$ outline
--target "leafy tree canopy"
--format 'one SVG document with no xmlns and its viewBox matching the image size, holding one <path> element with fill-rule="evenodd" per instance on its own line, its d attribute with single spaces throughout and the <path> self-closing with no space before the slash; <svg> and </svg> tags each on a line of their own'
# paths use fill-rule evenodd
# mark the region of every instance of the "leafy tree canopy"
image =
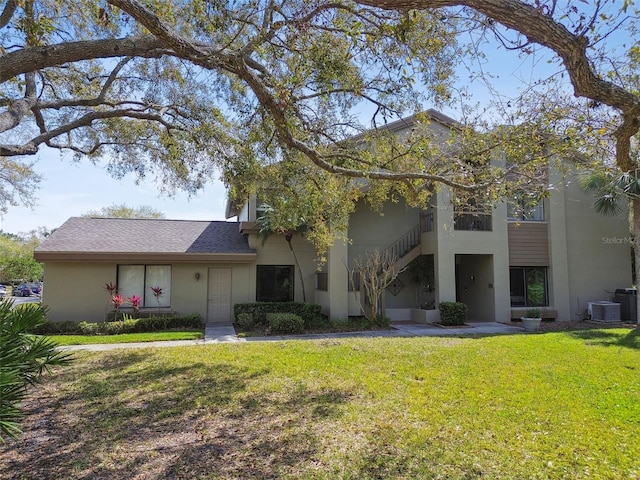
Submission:
<svg viewBox="0 0 640 480">
<path fill-rule="evenodd" d="M 165 218 L 165 215 L 160 211 L 150 206 L 130 207 L 125 204 L 115 204 L 110 206 L 101 208 L 100 210 L 92 211 L 83 214 L 84 217 L 122 218 L 157 219 Z"/>
<path fill-rule="evenodd" d="M 42 278 L 43 270 L 42 264 L 36 262 L 33 256 L 33 251 L 40 243 L 40 238 L 34 234 L 26 238 L 23 238 L 17 235 L 0 232 L 0 282 L 9 282 L 25 280 L 38 280 Z"/>
<path fill-rule="evenodd" d="M 36 178 L 23 159 L 48 146 L 91 159 L 107 158 L 112 175 L 155 175 L 162 189 L 182 188 L 194 192 L 220 171 L 234 199 L 242 201 L 260 185 L 283 185 L 299 196 L 286 206 L 297 205 L 310 233 L 333 229 L 326 219 L 344 219 L 364 190 L 353 178 L 366 178 L 373 204 L 390 196 L 405 196 L 412 204 L 424 204 L 430 191 L 443 184 L 491 202 L 524 185 L 542 195 L 547 186 L 539 168 L 553 154 L 578 160 L 588 167 L 635 171 L 637 159 L 632 143 L 640 127 L 640 99 L 637 94 L 639 53 L 637 11 L 630 0 L 614 4 L 600 0 L 531 0 L 360 0 L 354 1 L 250 0 L 239 2 L 102 0 L 4 0 L 0 5 L 0 157 L 9 164 L 0 184 L 0 206 L 26 200 Z M 480 81 L 491 83 L 490 73 L 482 70 L 487 41 L 515 61 L 546 49 L 557 73 L 523 86 L 521 97 L 507 99 L 497 95 L 479 110 L 465 85 Z M 394 140 L 385 129 L 370 129 L 421 110 L 427 105 L 454 107 L 461 122 L 445 137 L 434 132 L 429 115 L 417 116 L 417 126 L 410 135 Z M 506 168 L 495 168 L 489 161 L 499 154 L 510 159 Z M 469 65 L 468 78 L 459 78 L 461 65 Z M 265 199 L 275 208 L 279 199 Z"/>
</svg>

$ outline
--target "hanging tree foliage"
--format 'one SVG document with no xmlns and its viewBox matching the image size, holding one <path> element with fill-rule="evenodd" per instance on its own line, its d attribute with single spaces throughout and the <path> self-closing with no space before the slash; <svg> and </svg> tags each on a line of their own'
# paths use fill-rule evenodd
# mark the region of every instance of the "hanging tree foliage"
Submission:
<svg viewBox="0 0 640 480">
<path fill-rule="evenodd" d="M 326 231 L 335 230 L 362 195 L 361 183 L 347 180 L 365 178 L 374 206 L 390 195 L 403 196 L 413 205 L 424 205 L 429 194 L 441 184 L 489 203 L 524 187 L 541 196 L 547 186 L 539 168 L 553 158 L 579 159 L 585 168 L 617 168 L 624 172 L 636 172 L 633 140 L 640 127 L 640 101 L 637 94 L 638 50 L 637 12 L 628 0 L 612 6 L 606 1 L 427 0 L 401 1 L 371 0 L 346 1 L 250 0 L 245 2 L 101 0 L 4 0 L 0 7 L 0 157 L 5 165 L 0 182 L 0 209 L 20 201 L 28 203 L 36 178 L 27 159 L 45 147 L 73 152 L 78 158 L 105 159 L 112 175 L 156 176 L 161 189 L 195 191 L 221 172 L 233 198 L 240 202 L 266 181 L 283 183 L 289 171 L 296 172 L 296 204 L 306 213 L 315 207 L 326 208 L 313 216 L 305 215 L 307 230 L 321 250 L 329 241 Z M 489 41 L 513 55 L 528 56 L 541 49 L 551 52 L 557 73 L 534 85 L 524 85 L 520 98 L 503 99 L 476 111 L 456 67 L 482 59 L 482 45 Z M 417 126 L 409 136 L 393 139 L 381 126 L 408 113 L 420 112 L 426 105 L 453 106 L 461 119 L 446 138 L 434 134 L 429 115 L 416 116 Z M 478 68 L 469 72 L 470 83 L 492 79 Z M 510 164 L 502 169 L 490 160 L 506 155 Z M 629 47 L 611 41 L 623 29 Z M 266 167 L 277 163 L 285 174 Z"/>
</svg>

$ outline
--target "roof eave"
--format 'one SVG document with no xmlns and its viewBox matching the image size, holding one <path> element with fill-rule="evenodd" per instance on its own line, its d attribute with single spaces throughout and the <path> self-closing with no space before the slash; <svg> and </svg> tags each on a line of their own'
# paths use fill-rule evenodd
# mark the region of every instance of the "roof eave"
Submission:
<svg viewBox="0 0 640 480">
<path fill-rule="evenodd" d="M 55 262 L 84 263 L 88 262 L 105 263 L 156 263 L 160 264 L 173 263 L 187 264 L 198 263 L 253 263 L 256 259 L 256 253 L 168 253 L 151 252 L 149 253 L 139 252 L 58 252 L 35 251 L 34 256 L 35 260 L 42 263 Z"/>
</svg>

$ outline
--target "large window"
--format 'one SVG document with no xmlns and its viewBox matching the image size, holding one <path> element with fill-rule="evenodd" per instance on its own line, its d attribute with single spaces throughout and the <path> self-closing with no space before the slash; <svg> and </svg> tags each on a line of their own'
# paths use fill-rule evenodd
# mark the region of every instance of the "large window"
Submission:
<svg viewBox="0 0 640 480">
<path fill-rule="evenodd" d="M 256 300 L 261 301 L 280 302 L 293 301 L 294 297 L 294 266 L 266 265 L 257 265 L 257 287 Z"/>
<path fill-rule="evenodd" d="M 544 204 L 542 199 L 536 199 L 525 194 L 521 194 L 512 199 L 508 203 L 508 219 L 515 221 L 544 221 Z"/>
<path fill-rule="evenodd" d="M 120 265 L 118 268 L 118 292 L 124 297 L 131 297 L 134 295 L 141 297 L 141 307 L 162 307 L 166 308 L 170 307 L 171 289 L 171 265 Z M 161 288 L 162 292 L 160 296 L 156 298 L 152 289 L 157 287 Z"/>
<path fill-rule="evenodd" d="M 547 280 L 547 267 L 512 267 L 510 270 L 510 284 L 511 306 L 548 306 Z"/>
</svg>

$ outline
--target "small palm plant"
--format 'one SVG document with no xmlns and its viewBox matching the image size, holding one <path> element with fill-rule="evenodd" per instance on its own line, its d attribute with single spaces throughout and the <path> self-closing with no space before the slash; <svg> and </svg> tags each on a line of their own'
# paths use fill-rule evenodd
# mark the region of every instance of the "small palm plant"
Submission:
<svg viewBox="0 0 640 480">
<path fill-rule="evenodd" d="M 20 408 L 21 403 L 26 397 L 29 387 L 39 383 L 43 374 L 48 372 L 52 366 L 66 366 L 71 360 L 69 354 L 56 350 L 57 345 L 46 337 L 34 335 L 34 330 L 46 322 L 46 308 L 38 304 L 26 304 L 13 308 L 13 301 L 2 301 L 0 305 L 0 443 L 4 443 L 6 438 L 15 438 L 20 434 L 19 421 L 24 415 L 24 411 Z"/>
<path fill-rule="evenodd" d="M 531 309 L 527 309 L 525 313 L 525 317 L 530 318 L 540 318 L 541 316 L 541 310 L 538 308 L 529 308 Z"/>
<path fill-rule="evenodd" d="M 161 287 L 157 286 L 155 287 L 150 287 L 151 290 L 153 294 L 156 299 L 158 306 L 158 311 L 160 311 L 160 298 L 163 294 L 163 290 Z"/>
</svg>

